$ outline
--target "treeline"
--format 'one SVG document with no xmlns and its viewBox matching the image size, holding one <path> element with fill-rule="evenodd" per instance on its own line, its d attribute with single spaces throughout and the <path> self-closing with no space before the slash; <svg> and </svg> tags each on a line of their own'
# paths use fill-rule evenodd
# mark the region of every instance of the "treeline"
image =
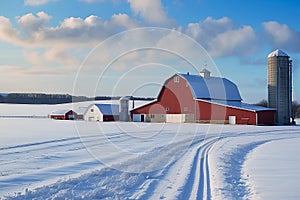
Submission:
<svg viewBox="0 0 300 200">
<path fill-rule="evenodd" d="M 118 100 L 122 97 L 118 96 L 114 97 L 104 96 L 91 97 L 81 96 L 75 96 L 67 94 L 54 94 L 32 93 L 10 93 L 8 94 L 0 94 L 0 103 L 22 104 L 57 104 L 66 103 L 79 102 L 97 100 Z M 149 97 L 143 98 L 145 97 L 132 97 L 131 95 L 130 99 L 133 100 L 153 100 L 154 98 Z"/>
<path fill-rule="evenodd" d="M 85 101 L 92 100 L 95 98 L 90 98 L 83 96 L 74 96 L 67 94 L 53 94 L 33 93 L 10 93 L 8 94 L 0 95 L 0 103 L 24 104 L 56 104 L 67 103 Z"/>
<path fill-rule="evenodd" d="M 95 100 L 119 100 L 119 99 L 123 97 L 121 96 L 116 96 L 112 97 L 108 96 L 97 96 L 96 95 Z M 129 96 L 127 97 L 131 100 L 136 100 L 147 101 L 151 101 L 155 99 L 156 98 L 150 97 L 139 97 Z"/>
</svg>

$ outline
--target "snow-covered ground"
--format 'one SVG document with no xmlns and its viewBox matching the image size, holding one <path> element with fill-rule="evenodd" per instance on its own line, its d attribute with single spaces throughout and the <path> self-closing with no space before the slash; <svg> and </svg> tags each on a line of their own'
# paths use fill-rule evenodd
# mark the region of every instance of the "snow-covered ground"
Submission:
<svg viewBox="0 0 300 200">
<path fill-rule="evenodd" d="M 47 119 L 0 118 L 0 199 L 300 199 L 298 185 L 300 185 L 300 159 L 298 155 L 300 151 L 300 126 L 256 126 L 234 125 L 184 124 L 158 123 L 137 123 L 109 122 L 105 123 L 78 121 L 58 121 Z"/>
<path fill-rule="evenodd" d="M 275 140 L 267 143 L 257 148 L 247 156 L 247 159 L 244 165 L 244 174 L 248 174 L 248 183 L 250 188 L 252 192 L 250 196 L 254 199 L 299 199 L 300 167 L 300 161 L 299 150 L 300 138 L 296 138 L 279 140 Z"/>
</svg>

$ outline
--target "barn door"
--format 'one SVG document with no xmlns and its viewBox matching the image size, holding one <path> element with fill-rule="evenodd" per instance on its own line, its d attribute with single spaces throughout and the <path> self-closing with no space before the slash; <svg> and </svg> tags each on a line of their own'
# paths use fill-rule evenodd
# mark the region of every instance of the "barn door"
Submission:
<svg viewBox="0 0 300 200">
<path fill-rule="evenodd" d="M 145 118 L 143 114 L 141 116 L 141 122 L 145 122 Z"/>
</svg>

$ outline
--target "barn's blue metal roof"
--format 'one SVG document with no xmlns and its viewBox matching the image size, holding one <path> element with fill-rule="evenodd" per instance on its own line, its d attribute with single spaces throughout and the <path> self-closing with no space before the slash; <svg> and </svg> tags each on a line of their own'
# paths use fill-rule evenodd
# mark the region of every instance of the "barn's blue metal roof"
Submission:
<svg viewBox="0 0 300 200">
<path fill-rule="evenodd" d="M 240 109 L 254 111 L 256 112 L 261 111 L 275 110 L 277 109 L 264 107 L 263 106 L 259 106 L 251 104 L 249 104 L 237 101 L 232 101 L 216 100 L 208 100 L 207 102 L 213 103 L 216 104 L 223 105 L 235 108 L 239 108 Z"/>
<path fill-rule="evenodd" d="M 102 114 L 105 115 L 119 115 L 119 105 L 115 104 L 95 104 L 95 106 L 97 106 Z"/>
<path fill-rule="evenodd" d="M 208 79 L 206 79 L 199 75 L 179 74 L 177 74 L 186 80 L 189 84 L 193 93 L 195 99 L 206 99 L 208 100 L 213 99 L 218 100 L 237 101 L 241 101 L 242 99 L 240 95 L 239 91 L 237 87 L 234 83 L 229 80 L 225 78 L 215 77 L 211 77 Z"/>
</svg>

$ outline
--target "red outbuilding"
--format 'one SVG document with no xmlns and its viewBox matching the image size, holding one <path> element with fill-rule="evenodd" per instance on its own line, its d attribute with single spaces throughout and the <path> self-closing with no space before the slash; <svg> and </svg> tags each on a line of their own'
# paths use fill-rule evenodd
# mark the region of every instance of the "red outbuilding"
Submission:
<svg viewBox="0 0 300 200">
<path fill-rule="evenodd" d="M 68 109 L 61 109 L 63 110 L 58 110 L 51 113 L 50 116 L 51 119 L 62 120 L 75 120 L 80 118 L 80 114 L 79 116 L 75 111 Z"/>
<path fill-rule="evenodd" d="M 220 123 L 241 124 L 258 125 L 260 124 L 271 125 L 275 124 L 275 116 L 276 110 L 264 107 L 243 103 L 237 86 L 232 82 L 226 78 L 214 77 L 210 76 L 210 72 L 205 69 L 199 75 L 181 74 L 176 74 L 166 80 L 156 100 L 146 105 L 136 108 L 131 111 L 132 121 L 164 122 L 189 122 L 212 123 Z"/>
</svg>

